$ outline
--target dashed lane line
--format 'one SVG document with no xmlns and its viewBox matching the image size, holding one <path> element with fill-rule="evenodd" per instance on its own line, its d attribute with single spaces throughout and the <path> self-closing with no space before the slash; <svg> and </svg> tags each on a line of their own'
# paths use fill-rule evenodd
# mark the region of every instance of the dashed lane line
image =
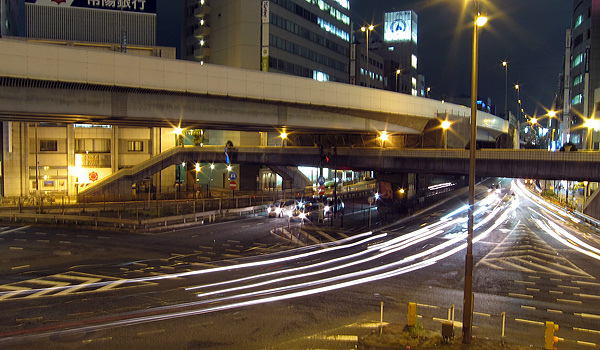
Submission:
<svg viewBox="0 0 600 350">
<path fill-rule="evenodd" d="M 508 295 L 513 297 L 524 298 L 531 299 L 534 297 L 531 295 L 515 293 L 508 293 Z"/>
<path fill-rule="evenodd" d="M 595 319 L 600 320 L 600 315 L 591 314 L 583 313 L 576 313 L 573 315 L 584 318 Z"/>
<path fill-rule="evenodd" d="M 600 330 L 587 329 L 583 328 L 573 327 L 573 330 L 575 331 L 586 332 L 586 333 L 599 334 L 600 336 Z"/>
<path fill-rule="evenodd" d="M 600 296 L 598 295 L 594 295 L 579 293 L 575 293 L 572 295 L 583 298 L 600 299 Z"/>
<path fill-rule="evenodd" d="M 545 324 L 542 322 L 529 320 L 523 319 L 515 318 L 516 323 L 517 322 L 530 324 L 543 326 Z"/>
<path fill-rule="evenodd" d="M 559 302 L 575 304 L 582 304 L 582 301 L 577 300 L 565 299 L 561 299 L 557 298 L 558 303 Z"/>
</svg>

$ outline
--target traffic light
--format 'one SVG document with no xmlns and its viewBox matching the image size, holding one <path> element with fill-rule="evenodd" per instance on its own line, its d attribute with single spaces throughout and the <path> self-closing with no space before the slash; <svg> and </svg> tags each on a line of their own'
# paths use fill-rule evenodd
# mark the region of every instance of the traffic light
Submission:
<svg viewBox="0 0 600 350">
<path fill-rule="evenodd" d="M 558 330 L 559 326 L 553 322 L 549 321 L 546 321 L 545 340 L 545 348 L 543 349 L 550 350 L 555 350 L 554 344 L 558 342 L 558 337 L 554 336 L 554 332 Z"/>
</svg>

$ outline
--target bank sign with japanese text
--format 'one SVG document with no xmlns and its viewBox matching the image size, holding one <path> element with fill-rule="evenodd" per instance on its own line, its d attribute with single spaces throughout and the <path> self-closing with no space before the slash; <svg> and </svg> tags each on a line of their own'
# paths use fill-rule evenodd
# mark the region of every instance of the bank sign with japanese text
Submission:
<svg viewBox="0 0 600 350">
<path fill-rule="evenodd" d="M 68 7 L 83 8 L 94 9 L 115 10 L 119 11 L 121 10 L 130 12 L 147 13 L 156 14 L 156 0 L 25 0 L 25 2 L 37 5 L 51 6 Z"/>
</svg>

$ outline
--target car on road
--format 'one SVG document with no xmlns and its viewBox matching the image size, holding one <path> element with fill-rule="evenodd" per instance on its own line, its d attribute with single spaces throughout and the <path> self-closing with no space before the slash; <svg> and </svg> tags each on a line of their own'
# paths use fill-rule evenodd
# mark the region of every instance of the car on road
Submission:
<svg viewBox="0 0 600 350">
<path fill-rule="evenodd" d="M 297 206 L 297 201 L 293 200 L 280 200 L 276 201 L 267 208 L 268 217 L 283 217 L 287 215 L 294 210 Z"/>
<path fill-rule="evenodd" d="M 337 210 L 337 215 L 343 215 L 343 210 L 344 212 L 345 205 L 341 198 L 337 198 L 337 203 L 334 198 L 328 198 L 325 200 L 324 207 L 324 217 L 333 216 L 335 210 L 336 212 Z"/>
</svg>

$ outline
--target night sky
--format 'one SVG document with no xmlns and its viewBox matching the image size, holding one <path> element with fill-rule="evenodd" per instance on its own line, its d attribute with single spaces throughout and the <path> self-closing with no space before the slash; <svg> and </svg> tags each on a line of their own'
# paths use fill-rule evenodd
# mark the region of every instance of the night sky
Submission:
<svg viewBox="0 0 600 350">
<path fill-rule="evenodd" d="M 490 97 L 499 114 L 503 113 L 505 96 L 505 72 L 501 61 L 508 60 L 508 106 L 513 113 L 517 112 L 514 84 L 519 83 L 521 87 L 520 95 L 525 113 L 529 115 L 543 115 L 550 108 L 559 83 L 558 78 L 564 63 L 566 29 L 570 28 L 572 13 L 572 0 L 480 0 L 481 10 L 487 12 L 489 20 L 480 32 L 479 67 L 479 97 Z M 375 30 L 383 37 L 383 12 L 414 10 L 418 15 L 418 33 L 419 71 L 425 75 L 426 85 L 431 87 L 431 97 L 441 99 L 445 96 L 470 96 L 471 77 L 472 29 L 473 2 L 469 0 L 351 0 L 351 8 L 357 27 L 371 22 L 377 26 Z M 364 42 L 363 34 L 359 32 L 356 36 Z"/>
</svg>

